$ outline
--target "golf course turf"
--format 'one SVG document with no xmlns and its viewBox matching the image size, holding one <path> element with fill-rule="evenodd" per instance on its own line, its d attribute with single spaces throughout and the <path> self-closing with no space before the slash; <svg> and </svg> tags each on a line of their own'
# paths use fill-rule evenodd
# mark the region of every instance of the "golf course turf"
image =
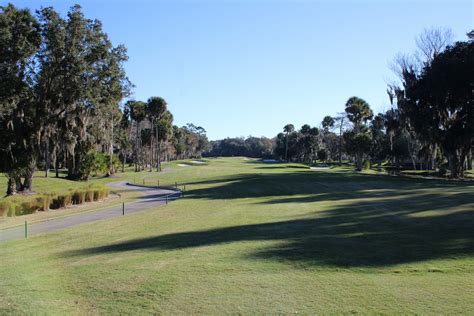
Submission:
<svg viewBox="0 0 474 316">
<path fill-rule="evenodd" d="M 238 313 L 305 314 L 324 313 L 441 314 L 468 313 L 474 311 L 474 182 L 466 182 L 358 174 L 347 168 L 312 170 L 300 164 L 269 163 L 236 157 L 212 159 L 184 168 L 176 165 L 189 163 L 184 161 L 165 164 L 170 173 L 142 173 L 150 183 L 176 183 L 186 186 L 185 197 L 170 204 L 153 210 L 83 225 L 22 240 L 0 243 L 0 313 L 81 314 L 87 313 L 170 314 L 207 314 Z"/>
</svg>

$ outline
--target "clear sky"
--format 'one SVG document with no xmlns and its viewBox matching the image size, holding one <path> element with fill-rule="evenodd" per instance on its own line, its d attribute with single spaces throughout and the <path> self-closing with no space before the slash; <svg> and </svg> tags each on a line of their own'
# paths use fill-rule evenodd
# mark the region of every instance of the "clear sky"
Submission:
<svg viewBox="0 0 474 316">
<path fill-rule="evenodd" d="M 127 74 L 135 85 L 133 98 L 144 101 L 151 96 L 161 96 L 166 99 L 175 118 L 175 124 L 180 126 L 190 122 L 205 127 L 210 139 L 248 135 L 273 137 L 289 122 L 298 128 L 305 123 L 317 126 L 325 115 L 334 115 L 344 109 L 345 100 L 354 95 L 364 98 L 376 112 L 390 108 L 385 86 L 393 77 L 388 65 L 398 52 L 413 52 L 415 44 L 414 38 L 425 28 L 434 26 L 452 28 L 456 39 L 466 39 L 465 34 L 473 28 L 473 1 L 438 1 L 434 0 L 392 1 L 305 1 L 237 0 L 207 1 L 203 0 L 135 1 L 63 1 L 34 0 L 28 1 L 12 1 L 16 6 L 37 9 L 43 6 L 53 6 L 64 15 L 72 4 L 80 3 L 87 18 L 100 18 L 114 45 L 121 43 L 128 47 L 129 60 L 126 65 Z"/>
</svg>

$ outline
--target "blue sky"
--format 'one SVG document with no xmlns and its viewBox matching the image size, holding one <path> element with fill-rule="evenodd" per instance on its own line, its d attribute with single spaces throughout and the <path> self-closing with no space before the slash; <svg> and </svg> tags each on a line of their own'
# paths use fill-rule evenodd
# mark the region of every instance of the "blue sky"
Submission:
<svg viewBox="0 0 474 316">
<path fill-rule="evenodd" d="M 325 115 L 334 115 L 344 109 L 345 100 L 354 95 L 364 98 L 376 112 L 390 108 L 386 92 L 386 84 L 394 77 L 388 66 L 398 52 L 413 52 L 415 45 L 414 37 L 427 27 L 448 27 L 452 29 L 456 39 L 466 39 L 465 34 L 473 28 L 473 1 L 367 1 L 277 1 L 265 0 L 179 1 L 45 1 L 12 1 L 16 6 L 37 9 L 44 6 L 53 6 L 64 15 L 73 3 L 80 3 L 87 18 L 99 18 L 114 44 L 122 43 L 128 48 L 129 60 L 126 65 L 127 74 L 135 85 L 133 98 L 141 100 L 157 95 L 166 98 L 178 126 L 190 122 L 205 127 L 210 139 L 248 135 L 274 137 L 286 123 L 292 123 L 298 128 L 305 123 L 317 126 Z"/>
</svg>

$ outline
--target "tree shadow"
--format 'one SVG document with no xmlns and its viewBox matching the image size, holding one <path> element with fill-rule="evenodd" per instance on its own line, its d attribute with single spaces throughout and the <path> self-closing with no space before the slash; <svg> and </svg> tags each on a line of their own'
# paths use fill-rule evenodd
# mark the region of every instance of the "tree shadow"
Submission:
<svg viewBox="0 0 474 316">
<path fill-rule="evenodd" d="M 309 168 L 308 166 L 290 165 L 279 165 L 275 166 L 269 165 L 270 166 L 257 167 L 253 169 L 257 169 L 265 170 L 280 169 L 303 169 L 308 170 Z"/>
<path fill-rule="evenodd" d="M 324 201 L 337 201 L 329 208 L 323 211 L 316 210 L 306 218 L 171 234 L 133 240 L 86 249 L 68 252 L 68 256 L 78 256 L 139 250 L 171 250 L 247 241 L 278 241 L 273 246 L 256 250 L 248 254 L 248 258 L 263 260 L 274 260 L 308 264 L 314 266 L 353 267 L 381 267 L 435 259 L 474 255 L 474 185 L 468 184 L 368 176 L 355 174 L 311 173 L 297 173 L 279 174 L 252 174 L 226 177 L 194 183 L 209 184 L 209 187 L 188 191 L 187 198 L 206 199 L 226 199 L 256 197 L 267 197 L 254 203 L 271 204 L 282 203 L 310 203 Z"/>
</svg>

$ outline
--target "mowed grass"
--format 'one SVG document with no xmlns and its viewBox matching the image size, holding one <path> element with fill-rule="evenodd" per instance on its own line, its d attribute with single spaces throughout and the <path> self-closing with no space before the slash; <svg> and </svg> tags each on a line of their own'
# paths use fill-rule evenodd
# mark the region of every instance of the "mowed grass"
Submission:
<svg viewBox="0 0 474 316">
<path fill-rule="evenodd" d="M 168 164 L 169 172 L 144 174 L 147 181 L 187 184 L 184 198 L 156 210 L 88 224 L 65 230 L 0 244 L 0 313 L 77 314 L 91 313 L 164 314 L 220 314 L 225 313 L 262 314 L 366 313 L 469 314 L 474 310 L 474 185 L 470 182 L 441 181 L 358 174 L 346 169 L 315 171 L 298 164 L 267 164 L 242 158 L 208 159 L 207 164 L 181 168 L 175 163 Z"/>
</svg>

